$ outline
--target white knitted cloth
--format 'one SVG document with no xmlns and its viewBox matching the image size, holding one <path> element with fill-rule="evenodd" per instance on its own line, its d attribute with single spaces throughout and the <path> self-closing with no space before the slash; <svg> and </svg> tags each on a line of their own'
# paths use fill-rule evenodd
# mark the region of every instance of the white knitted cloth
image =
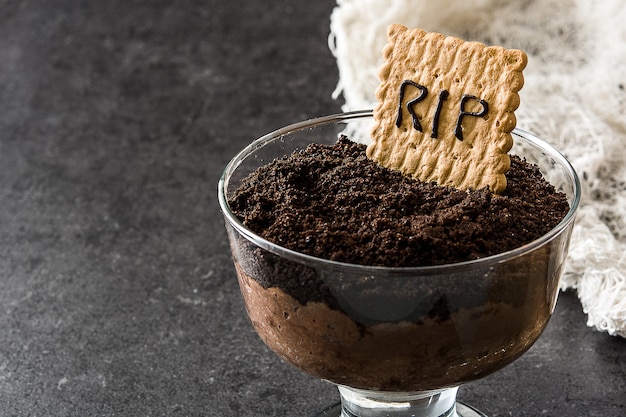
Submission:
<svg viewBox="0 0 626 417">
<path fill-rule="evenodd" d="M 378 84 L 377 71 L 382 62 L 381 52 L 386 40 L 386 27 L 393 22 L 490 44 L 526 50 L 530 61 L 524 72 L 525 84 L 520 94 L 522 104 L 517 111 L 518 127 L 532 132 L 550 142 L 563 152 L 579 173 L 583 189 L 583 198 L 574 231 L 562 287 L 576 289 L 588 319 L 588 325 L 610 334 L 626 337 L 626 24 L 626 8 L 621 0 L 590 1 L 586 0 L 449 0 L 444 3 L 425 0 L 340 0 L 331 17 L 330 47 L 337 60 L 340 78 L 335 97 L 343 95 L 345 111 L 372 108 L 375 103 L 374 93 Z"/>
</svg>

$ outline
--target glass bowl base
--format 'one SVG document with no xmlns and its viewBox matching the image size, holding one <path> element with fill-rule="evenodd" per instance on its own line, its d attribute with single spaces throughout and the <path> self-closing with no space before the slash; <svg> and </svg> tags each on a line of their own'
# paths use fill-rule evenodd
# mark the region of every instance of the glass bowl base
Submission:
<svg viewBox="0 0 626 417">
<path fill-rule="evenodd" d="M 456 404 L 456 417 L 487 417 L 485 414 L 479 411 L 472 407 L 461 402 L 457 401 Z M 326 408 L 318 413 L 311 416 L 312 417 L 341 417 L 341 403 L 339 402 Z"/>
</svg>

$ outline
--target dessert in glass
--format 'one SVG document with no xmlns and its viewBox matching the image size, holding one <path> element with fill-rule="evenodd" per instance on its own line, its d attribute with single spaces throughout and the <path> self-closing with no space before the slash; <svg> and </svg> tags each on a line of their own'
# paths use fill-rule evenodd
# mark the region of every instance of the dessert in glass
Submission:
<svg viewBox="0 0 626 417">
<path fill-rule="evenodd" d="M 341 402 L 318 415 L 351 417 L 398 416 L 439 417 L 447 416 L 472 417 L 485 415 L 455 399 L 460 384 L 481 378 L 511 363 L 532 346 L 546 326 L 556 304 L 560 279 L 580 198 L 580 186 L 576 173 L 563 155 L 548 144 L 531 134 L 517 129 L 513 131 L 514 146 L 510 153 L 537 167 L 543 176 L 562 197 L 566 207 L 557 223 L 532 241 L 496 253 L 460 260 L 438 248 L 423 265 L 403 266 L 364 263 L 361 257 L 345 253 L 326 257 L 285 246 L 279 239 L 266 239 L 253 230 L 233 209 L 233 197 L 249 175 L 259 168 L 314 143 L 333 145 L 342 134 L 358 142 L 366 142 L 373 116 L 369 110 L 328 116 L 293 124 L 257 139 L 242 151 L 228 164 L 219 183 L 218 193 L 246 311 L 258 335 L 278 356 L 310 375 L 337 384 Z M 256 200 L 254 211 L 273 211 L 272 205 Z M 289 219 L 294 229 L 311 222 L 307 219 Z M 309 230 L 303 245 L 315 243 L 315 230 Z M 368 250 L 354 253 L 374 253 L 379 243 L 371 242 Z M 351 207 L 333 207 L 330 211 L 347 210 Z M 364 226 L 376 228 L 378 220 Z M 291 213 L 280 212 L 281 217 L 291 217 Z"/>
</svg>

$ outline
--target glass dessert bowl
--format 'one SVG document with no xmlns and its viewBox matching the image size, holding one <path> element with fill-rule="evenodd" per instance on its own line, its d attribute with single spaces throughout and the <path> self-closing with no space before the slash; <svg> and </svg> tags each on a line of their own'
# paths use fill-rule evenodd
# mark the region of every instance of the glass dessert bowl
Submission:
<svg viewBox="0 0 626 417">
<path fill-rule="evenodd" d="M 560 278 L 580 197 L 580 185 L 575 171 L 560 153 L 537 137 L 519 130 L 512 132 L 515 144 L 511 152 L 538 166 L 547 180 L 566 196 L 570 209 L 558 225 L 538 239 L 513 250 L 475 260 L 443 265 L 416 267 L 383 267 L 331 261 L 296 252 L 264 239 L 248 229 L 229 207 L 228 199 L 246 176 L 261 166 L 312 143 L 334 143 L 341 132 L 356 141 L 367 141 L 372 117 L 369 110 L 328 116 L 291 125 L 262 137 L 245 148 L 228 164 L 219 183 L 218 193 L 246 311 L 258 335 L 281 358 L 307 373 L 337 385 L 342 402 L 319 415 L 352 417 L 397 416 L 438 417 L 448 416 L 471 417 L 485 415 L 455 400 L 460 384 L 481 378 L 511 363 L 531 347 L 544 330 L 556 304 Z"/>
</svg>

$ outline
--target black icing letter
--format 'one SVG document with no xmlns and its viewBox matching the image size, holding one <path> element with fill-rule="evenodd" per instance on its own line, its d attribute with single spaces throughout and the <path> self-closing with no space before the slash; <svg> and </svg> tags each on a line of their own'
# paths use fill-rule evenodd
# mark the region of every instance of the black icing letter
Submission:
<svg viewBox="0 0 626 417">
<path fill-rule="evenodd" d="M 488 103 L 485 101 L 474 96 L 465 94 L 467 95 L 463 95 L 460 104 L 460 110 L 455 129 L 455 135 L 459 140 L 463 141 L 463 135 L 461 126 L 462 120 L 464 116 L 470 116 L 481 117 L 487 114 L 488 110 Z M 478 112 L 471 112 L 465 111 L 465 103 L 469 100 L 477 100 L 482 106 L 482 110 Z"/>
<path fill-rule="evenodd" d="M 406 107 L 409 113 L 412 117 L 412 123 L 414 129 L 421 132 L 422 128 L 417 116 L 413 110 L 413 106 L 424 99 L 428 93 L 427 88 L 414 82 L 410 80 L 404 80 L 400 86 L 400 90 L 398 108 L 398 112 L 396 120 L 396 126 L 399 127 L 402 123 L 402 106 L 404 99 L 405 91 L 408 84 L 415 87 L 421 91 L 420 95 L 416 98 L 407 102 Z"/>
<path fill-rule="evenodd" d="M 439 95 L 439 100 L 435 112 L 433 120 L 431 138 L 438 138 L 438 129 L 439 119 L 442 108 L 443 103 L 448 97 L 450 93 L 446 90 L 442 90 Z"/>
</svg>

